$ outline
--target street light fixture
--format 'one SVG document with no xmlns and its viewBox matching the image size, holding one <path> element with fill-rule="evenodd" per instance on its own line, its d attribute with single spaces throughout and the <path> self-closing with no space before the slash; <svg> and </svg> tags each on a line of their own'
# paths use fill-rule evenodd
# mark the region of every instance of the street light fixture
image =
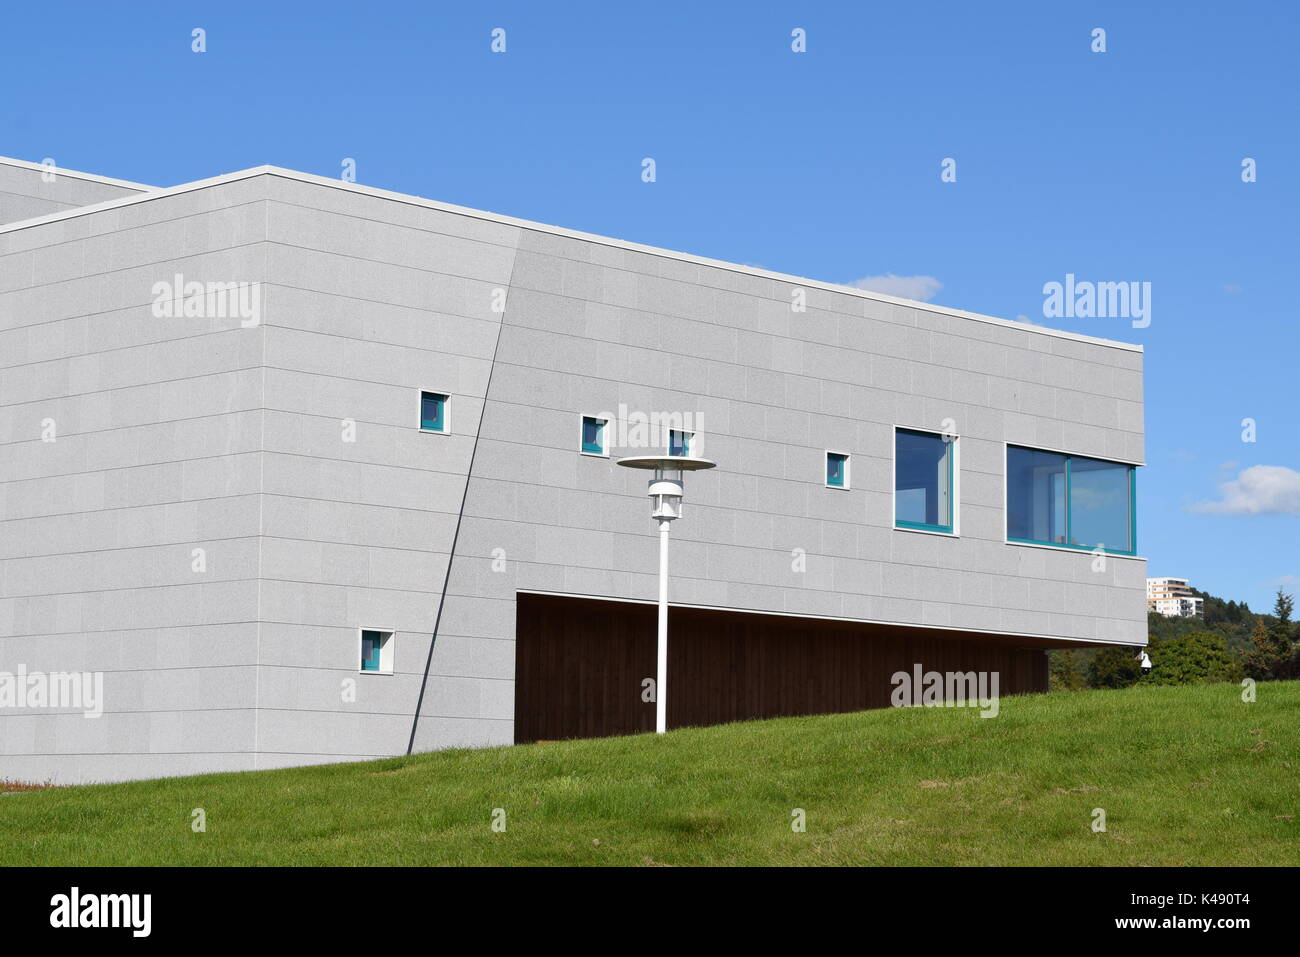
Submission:
<svg viewBox="0 0 1300 957">
<path fill-rule="evenodd" d="M 656 733 L 666 732 L 668 655 L 667 648 L 668 543 L 670 523 L 682 515 L 683 472 L 714 468 L 716 463 L 707 459 L 690 456 L 659 455 L 627 457 L 617 461 L 618 465 L 629 468 L 651 470 L 655 473 L 648 485 L 648 493 L 652 503 L 652 518 L 658 519 L 660 540 L 657 656 L 657 669 L 655 689 L 656 711 Z"/>
</svg>

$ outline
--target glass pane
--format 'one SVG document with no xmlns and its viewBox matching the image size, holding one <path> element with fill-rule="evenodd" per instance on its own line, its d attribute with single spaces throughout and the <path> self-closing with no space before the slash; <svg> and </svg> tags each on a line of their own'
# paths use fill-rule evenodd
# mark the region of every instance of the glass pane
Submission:
<svg viewBox="0 0 1300 957">
<path fill-rule="evenodd" d="M 834 486 L 843 486 L 845 482 L 845 473 L 846 455 L 828 452 L 827 461 L 827 484 Z"/>
<path fill-rule="evenodd" d="M 949 529 L 952 523 L 950 479 L 951 444 L 937 435 L 899 430 L 896 434 L 895 479 L 896 522 Z"/>
<path fill-rule="evenodd" d="M 691 455 L 690 446 L 691 433 L 679 430 L 670 430 L 669 435 L 669 454 L 677 456 L 687 456 Z"/>
<path fill-rule="evenodd" d="M 428 430 L 443 431 L 443 416 L 445 400 L 445 396 L 431 393 L 422 393 L 421 418 L 421 427 Z"/>
<path fill-rule="evenodd" d="M 1007 447 L 1007 533 L 1008 538 L 1053 544 L 1066 544 L 1066 455 L 1012 447 Z"/>
<path fill-rule="evenodd" d="M 1089 548 L 1103 547 L 1113 551 L 1127 552 L 1132 550 L 1130 484 L 1131 466 L 1085 458 L 1071 457 L 1070 464 L 1071 543 Z"/>
<path fill-rule="evenodd" d="M 362 631 L 362 670 L 380 671 L 381 633 L 373 631 Z"/>
<path fill-rule="evenodd" d="M 586 416 L 583 420 L 582 443 L 583 451 L 599 453 L 603 452 L 603 421 Z"/>
</svg>

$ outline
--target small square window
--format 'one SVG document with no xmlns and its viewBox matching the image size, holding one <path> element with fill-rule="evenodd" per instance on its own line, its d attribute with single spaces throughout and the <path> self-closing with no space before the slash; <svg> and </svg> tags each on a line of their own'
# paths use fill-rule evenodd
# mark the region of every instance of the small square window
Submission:
<svg viewBox="0 0 1300 957">
<path fill-rule="evenodd" d="M 368 629 L 362 629 L 360 633 L 360 671 L 364 673 L 391 674 L 393 670 L 392 658 L 393 654 L 393 632 Z"/>
<path fill-rule="evenodd" d="M 605 444 L 605 428 L 608 420 L 593 416 L 583 416 L 581 432 L 581 451 L 586 454 L 603 456 L 607 454 Z"/>
<path fill-rule="evenodd" d="M 826 456 L 826 474 L 825 483 L 828 488 L 849 488 L 849 462 L 850 458 L 849 454 L 827 451 Z"/>
<path fill-rule="evenodd" d="M 430 392 L 421 392 L 421 423 L 420 427 L 422 431 L 444 433 L 448 431 L 448 413 L 449 395 Z"/>
<path fill-rule="evenodd" d="M 689 431 L 681 430 L 669 430 L 668 454 L 674 456 L 693 456 L 694 433 Z"/>
</svg>

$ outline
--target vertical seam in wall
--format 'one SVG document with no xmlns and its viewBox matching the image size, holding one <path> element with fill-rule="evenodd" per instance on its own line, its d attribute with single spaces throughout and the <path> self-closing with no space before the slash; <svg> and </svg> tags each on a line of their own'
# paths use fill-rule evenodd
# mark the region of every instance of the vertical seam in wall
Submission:
<svg viewBox="0 0 1300 957">
<path fill-rule="evenodd" d="M 257 564 L 257 603 L 254 671 L 253 732 L 253 769 L 257 769 L 260 762 L 260 744 L 259 740 L 261 703 L 260 699 L 261 649 L 263 625 L 262 609 L 264 528 L 264 469 L 265 463 L 266 369 L 265 314 L 257 326 L 260 339 L 259 361 L 260 365 L 260 414 L 258 454 L 259 472 L 257 501 L 258 505 Z M 267 277 L 269 250 L 269 200 L 264 205 L 263 280 Z"/>
<path fill-rule="evenodd" d="M 525 230 L 519 228 L 505 288 L 506 301 L 503 307 L 489 367 L 489 372 L 485 388 L 466 473 L 464 488 L 451 543 L 438 606 L 413 717 L 406 755 L 412 754 L 435 647 L 446 601 L 448 588 L 462 523 L 479 442 L 481 436 L 499 349 L 506 321 L 514 270 Z"/>
</svg>

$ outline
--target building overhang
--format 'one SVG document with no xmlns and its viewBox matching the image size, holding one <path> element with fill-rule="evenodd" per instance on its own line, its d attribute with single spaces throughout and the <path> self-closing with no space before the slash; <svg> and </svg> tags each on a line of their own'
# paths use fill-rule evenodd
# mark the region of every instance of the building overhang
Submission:
<svg viewBox="0 0 1300 957">
<path fill-rule="evenodd" d="M 757 609 L 669 601 L 669 607 L 687 610 L 725 612 L 737 614 L 769 616 L 790 621 L 813 621 L 837 623 L 861 632 L 864 638 L 885 637 L 905 629 L 910 637 L 950 641 L 955 640 L 990 642 L 1024 648 L 1057 649 L 1099 647 L 1146 648 L 1149 642 L 1145 633 L 1141 642 L 1116 641 L 1055 636 L 997 630 L 978 630 L 947 626 L 820 615 L 803 615 Z M 655 605 L 655 600 L 626 598 L 530 589 L 520 589 L 518 594 L 622 604 Z"/>
</svg>

